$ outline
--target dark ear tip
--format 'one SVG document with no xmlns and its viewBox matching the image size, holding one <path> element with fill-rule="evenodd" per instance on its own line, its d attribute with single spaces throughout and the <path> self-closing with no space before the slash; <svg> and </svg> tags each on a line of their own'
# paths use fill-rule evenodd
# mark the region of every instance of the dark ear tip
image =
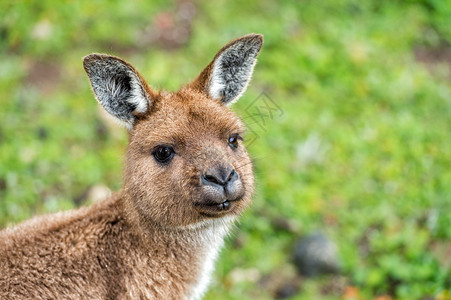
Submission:
<svg viewBox="0 0 451 300">
<path fill-rule="evenodd" d="M 263 43 L 263 35 L 261 34 L 252 33 L 241 37 L 230 43 L 231 44 L 239 43 L 243 43 L 257 50 L 257 54 L 261 50 Z"/>
<path fill-rule="evenodd" d="M 83 66 L 86 72 L 88 72 L 90 67 L 91 67 L 93 63 L 94 63 L 103 57 L 102 56 L 102 55 L 97 53 L 93 53 L 88 55 L 84 57 L 83 58 Z"/>
<path fill-rule="evenodd" d="M 83 56 L 83 62 L 86 63 L 93 62 L 91 61 L 97 60 L 102 58 L 102 56 L 106 56 L 101 54 L 96 53 L 92 53 L 88 55 L 87 54 L 84 58 Z"/>
<path fill-rule="evenodd" d="M 86 71 L 96 63 L 100 62 L 101 61 L 116 61 L 123 62 L 120 58 L 105 54 L 93 53 L 88 55 L 83 58 L 83 65 Z"/>
<path fill-rule="evenodd" d="M 264 37 L 262 34 L 251 34 L 255 39 L 263 43 Z"/>
<path fill-rule="evenodd" d="M 251 42 L 253 42 L 257 44 L 263 44 L 263 36 L 262 34 L 250 33 L 252 34 L 248 34 L 238 39 L 239 40 L 245 40 Z"/>
</svg>

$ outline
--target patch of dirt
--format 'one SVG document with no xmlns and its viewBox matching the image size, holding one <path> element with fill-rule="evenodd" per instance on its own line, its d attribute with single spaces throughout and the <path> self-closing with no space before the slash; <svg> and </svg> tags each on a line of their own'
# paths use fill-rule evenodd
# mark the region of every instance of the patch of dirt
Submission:
<svg viewBox="0 0 451 300">
<path fill-rule="evenodd" d="M 56 62 L 45 60 L 31 60 L 27 65 L 27 75 L 24 80 L 24 85 L 34 87 L 44 94 L 48 94 L 52 92 L 61 82 L 61 70 L 60 65 Z"/>
<path fill-rule="evenodd" d="M 414 48 L 414 54 L 417 61 L 425 65 L 431 72 L 436 73 L 439 66 L 445 66 L 447 69 L 447 75 L 451 80 L 451 46 L 446 44 L 442 44 L 436 47 L 428 47 L 422 46 Z"/>
<path fill-rule="evenodd" d="M 325 281 L 323 285 L 321 288 L 321 294 L 324 295 L 336 296 L 344 294 L 346 290 L 349 285 L 349 280 L 345 277 L 341 275 L 336 275 L 334 276 L 330 276 L 326 282 Z"/>
<path fill-rule="evenodd" d="M 108 187 L 98 184 L 100 185 L 95 185 L 88 188 L 79 195 L 73 199 L 73 202 L 78 206 L 80 206 L 88 202 L 95 203 L 99 202 L 106 198 L 110 196 L 112 192 Z"/>
<path fill-rule="evenodd" d="M 297 275 L 295 270 L 293 266 L 284 265 L 279 268 L 272 271 L 271 273 L 264 276 L 259 280 L 258 285 L 263 289 L 267 291 L 272 295 L 274 299 L 285 299 L 293 296 L 299 293 L 302 284 L 300 276 Z"/>
<path fill-rule="evenodd" d="M 432 243 L 433 244 L 429 247 L 434 257 L 438 260 L 440 264 L 446 268 L 450 268 L 451 266 L 451 241 L 444 240 L 440 240 Z"/>
<path fill-rule="evenodd" d="M 167 50 L 176 50 L 186 45 L 191 37 L 192 33 L 192 25 L 198 10 L 196 2 L 192 0 L 178 0 L 175 4 L 173 9 L 159 12 L 152 17 L 152 21 L 143 29 L 138 32 L 137 35 L 136 40 L 133 46 L 124 46 L 113 41 L 111 41 L 103 45 L 106 49 L 113 49 L 117 52 L 129 55 L 133 54 L 133 53 L 145 51 L 150 48 L 155 47 Z"/>
<path fill-rule="evenodd" d="M 141 39 L 138 42 L 140 47 L 148 47 L 154 45 L 156 45 L 164 49 L 169 50 L 178 49 L 187 43 L 192 33 L 192 24 L 197 12 L 197 7 L 195 1 L 189 0 L 178 0 L 173 11 L 163 11 L 159 13 L 153 18 L 153 22 L 147 27 L 141 35 Z"/>
</svg>

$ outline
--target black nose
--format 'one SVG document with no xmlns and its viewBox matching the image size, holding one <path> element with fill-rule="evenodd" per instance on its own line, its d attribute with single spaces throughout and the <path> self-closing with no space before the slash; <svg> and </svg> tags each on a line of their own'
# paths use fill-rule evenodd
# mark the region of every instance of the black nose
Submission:
<svg viewBox="0 0 451 300">
<path fill-rule="evenodd" d="M 238 177 L 234 169 L 230 168 L 218 167 L 219 168 L 215 168 L 207 170 L 203 175 L 202 173 L 202 180 L 203 184 L 208 185 L 217 185 L 224 186 L 230 181 Z"/>
</svg>

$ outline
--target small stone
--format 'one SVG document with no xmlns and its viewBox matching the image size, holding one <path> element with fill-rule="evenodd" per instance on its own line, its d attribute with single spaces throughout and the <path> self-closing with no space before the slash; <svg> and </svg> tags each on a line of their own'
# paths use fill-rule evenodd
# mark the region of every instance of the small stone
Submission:
<svg viewBox="0 0 451 300">
<path fill-rule="evenodd" d="M 91 201 L 94 203 L 99 202 L 104 199 L 111 195 L 111 190 L 107 187 L 103 185 L 95 185 L 88 190 L 87 195 L 87 200 Z"/>
<path fill-rule="evenodd" d="M 340 268 L 336 252 L 337 252 L 336 245 L 324 235 L 321 233 L 314 233 L 298 240 L 295 245 L 294 252 L 294 262 L 300 274 L 309 277 L 325 274 L 334 274 L 339 273 Z"/>
<path fill-rule="evenodd" d="M 44 140 L 46 140 L 48 136 L 48 130 L 44 127 L 39 127 L 37 131 L 37 135 L 39 139 Z"/>
<path fill-rule="evenodd" d="M 238 233 L 233 240 L 233 242 L 232 244 L 235 249 L 241 249 L 246 243 L 248 239 L 247 235 L 246 235 L 243 233 Z"/>
<path fill-rule="evenodd" d="M 273 225 L 275 229 L 280 230 L 291 232 L 296 234 L 300 232 L 301 226 L 299 222 L 297 220 L 284 218 L 282 217 L 277 217 L 272 220 L 272 225 Z"/>
<path fill-rule="evenodd" d="M 96 186 L 91 186 L 78 196 L 73 199 L 74 203 L 78 206 L 79 206 L 87 202 L 89 202 L 96 203 L 101 201 L 111 195 L 111 190 L 107 187 L 103 185 L 94 185 Z"/>
<path fill-rule="evenodd" d="M 0 178 L 0 190 L 5 190 L 7 187 L 6 180 L 4 178 Z"/>
<path fill-rule="evenodd" d="M 299 292 L 299 285 L 295 283 L 291 282 L 289 282 L 281 286 L 276 290 L 275 297 L 277 299 L 285 299 L 291 297 L 295 295 Z"/>
<path fill-rule="evenodd" d="M 46 20 L 42 20 L 35 24 L 33 28 L 32 27 L 31 36 L 32 38 L 38 40 L 46 40 L 51 37 L 51 36 L 53 32 L 53 26 L 50 21 L 45 19 Z"/>
<path fill-rule="evenodd" d="M 240 268 L 235 268 L 230 272 L 229 277 L 231 281 L 235 284 L 243 282 L 250 282 L 254 283 L 258 281 L 259 280 L 261 276 L 259 271 L 255 268 L 244 269 Z"/>
</svg>

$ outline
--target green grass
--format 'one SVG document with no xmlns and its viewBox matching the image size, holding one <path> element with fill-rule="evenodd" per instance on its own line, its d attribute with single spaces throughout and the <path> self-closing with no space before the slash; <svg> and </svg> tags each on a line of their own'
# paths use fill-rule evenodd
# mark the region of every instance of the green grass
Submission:
<svg viewBox="0 0 451 300">
<path fill-rule="evenodd" d="M 177 4 L 160 1 L 108 2 L 77 1 L 57 3 L 48 0 L 32 3 L 27 1 L 1 2 L 0 8 L 0 227 L 11 225 L 34 215 L 77 207 L 76 200 L 91 186 L 101 184 L 116 190 L 121 186 L 122 155 L 127 141 L 125 129 L 109 127 L 100 115 L 81 64 L 81 57 L 92 52 L 105 52 L 122 56 L 136 66 L 152 86 L 172 90 L 196 76 L 224 43 L 248 32 L 264 33 L 265 41 L 251 86 L 234 108 L 250 125 L 256 140 L 248 147 L 256 162 L 257 192 L 254 202 L 220 257 L 207 299 L 271 299 L 274 293 L 270 283 L 277 277 L 298 282 L 299 290 L 294 299 L 346 299 L 346 286 L 355 286 L 363 300 L 385 295 L 398 299 L 450 298 L 451 274 L 449 262 L 451 242 L 451 94 L 449 61 L 427 66 L 416 60 L 415 49 L 443 49 L 451 54 L 451 2 L 447 0 L 399 1 L 286 1 L 198 2 L 188 42 L 172 49 L 142 40 L 163 11 L 173 12 Z M 298 236 L 317 230 L 325 231 L 337 244 L 343 271 L 341 276 L 306 279 L 297 277 L 291 264 L 292 247 Z M 284 112 L 267 118 L 263 126 L 252 122 L 248 107 L 264 91 Z M 274 226 L 275 220 L 280 218 L 299 223 L 300 229 L 294 232 Z M 239 272 L 254 275 L 245 280 L 236 276 Z M 335 282 L 340 282 L 338 289 L 326 289 Z M 29 76 L 33 68 L 38 75 Z"/>
</svg>

